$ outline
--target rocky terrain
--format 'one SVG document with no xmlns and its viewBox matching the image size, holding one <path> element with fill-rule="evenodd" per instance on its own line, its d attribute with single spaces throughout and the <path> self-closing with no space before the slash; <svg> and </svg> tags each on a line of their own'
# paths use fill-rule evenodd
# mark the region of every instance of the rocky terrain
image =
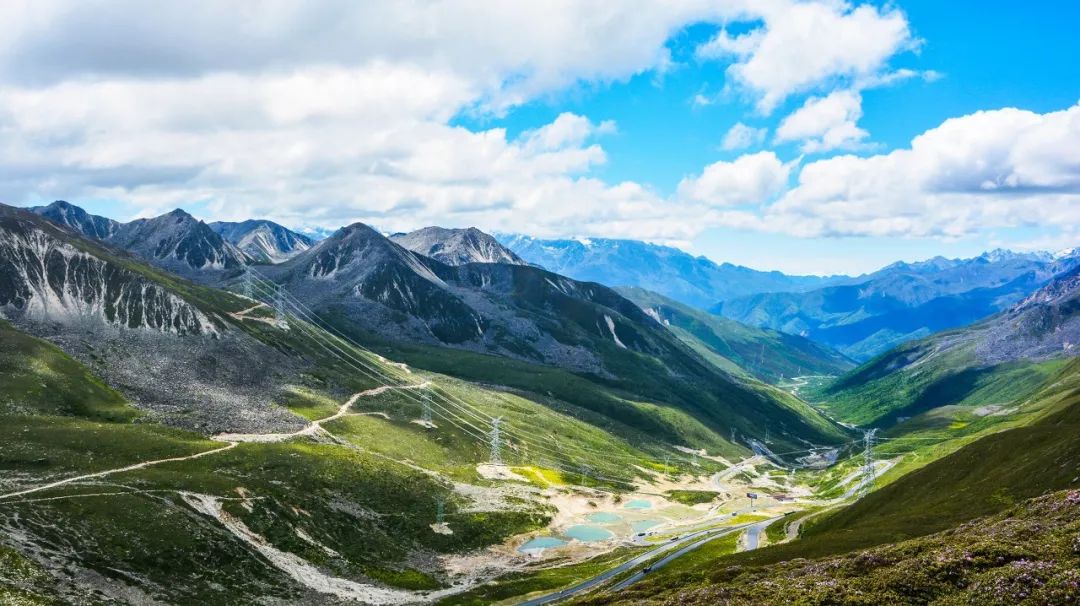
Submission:
<svg viewBox="0 0 1080 606">
<path fill-rule="evenodd" d="M 265 220 L 249 220 L 241 222 L 214 222 L 207 225 L 228 242 L 234 245 L 257 263 L 280 263 L 308 249 L 314 244 L 314 240 L 305 235 L 294 232 L 274 222 Z"/>
<path fill-rule="evenodd" d="M 427 227 L 405 234 L 393 234 L 390 239 L 403 247 L 449 265 L 459 265 L 467 263 L 502 263 L 523 265 L 527 263 L 491 236 L 475 228 L 459 229 L 449 229 L 438 227 Z"/>
</svg>

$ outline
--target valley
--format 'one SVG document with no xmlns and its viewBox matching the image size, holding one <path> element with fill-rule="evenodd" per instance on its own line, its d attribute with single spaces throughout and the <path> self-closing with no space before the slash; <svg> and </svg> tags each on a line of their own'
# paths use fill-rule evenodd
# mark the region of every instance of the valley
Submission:
<svg viewBox="0 0 1080 606">
<path fill-rule="evenodd" d="M 1075 416 L 1079 394 L 1076 268 L 1059 270 L 1007 307 L 973 324 L 903 343 L 861 364 L 819 340 L 737 322 L 644 289 L 582 282 L 532 266 L 478 230 L 433 229 L 388 237 L 357 223 L 315 243 L 263 220 L 208 227 L 180 210 L 128 227 L 59 203 L 31 212 L 0 205 L 0 377 L 0 562 L 0 599 L 22 604 L 493 604 L 604 603 L 626 600 L 707 599 L 721 571 L 750 567 L 764 579 L 799 558 L 828 561 L 915 541 L 938 549 L 940 534 L 1016 507 L 1026 515 L 1047 515 L 1042 495 L 1076 486 L 1080 472 Z M 730 571 L 721 591 L 752 599 L 747 578 Z M 137 233 L 165 244 L 124 248 L 116 234 Z"/>
</svg>

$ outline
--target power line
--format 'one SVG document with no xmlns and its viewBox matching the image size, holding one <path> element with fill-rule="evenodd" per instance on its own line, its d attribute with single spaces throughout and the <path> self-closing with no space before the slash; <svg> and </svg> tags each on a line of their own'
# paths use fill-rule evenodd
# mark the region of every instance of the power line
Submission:
<svg viewBox="0 0 1080 606">
<path fill-rule="evenodd" d="M 323 334 L 313 331 L 310 327 L 302 326 L 313 337 L 313 341 L 329 353 L 364 375 L 377 381 L 377 377 L 389 382 L 394 382 L 391 378 L 384 374 L 376 368 L 359 359 L 328 338 L 327 334 Z M 440 415 L 467 434 L 482 442 L 486 442 L 485 432 L 462 417 L 454 414 L 447 408 L 437 403 L 431 402 L 442 411 Z M 553 451 L 523 438 L 518 438 L 523 442 L 529 444 L 534 448 L 552 453 L 558 458 L 573 461 L 562 453 Z M 444 398 L 444 403 L 463 412 L 487 422 L 486 418 L 482 417 L 471 407 L 463 409 Z M 279 300 L 288 302 L 301 317 L 311 317 L 293 301 L 288 301 L 288 293 Z M 281 293 L 283 289 L 273 289 L 267 285 L 262 285 L 264 291 L 270 291 L 274 293 Z M 351 346 L 360 351 L 371 352 L 349 340 Z M 459 424 L 455 419 L 473 429 L 476 433 Z M 626 483 L 625 479 L 610 479 L 617 482 Z M 328 342 L 330 347 L 319 340 L 320 336 Z M 405 392 L 407 396 L 414 397 L 410 392 Z M 341 354 L 352 360 L 353 362 L 343 358 Z M 436 395 L 442 395 L 440 392 L 433 390 Z M 330 335 L 340 340 L 345 341 L 335 335 Z"/>
<path fill-rule="evenodd" d="M 285 290 L 263 276 L 263 289 L 280 296 L 280 300 L 286 300 L 302 318 L 326 330 L 328 334 L 362 352 L 371 353 L 370 351 L 351 340 L 329 325 L 319 319 L 313 311 Z M 448 405 L 473 418 L 479 423 L 487 423 L 488 419 L 486 415 L 452 394 L 444 394 L 437 390 L 433 390 L 434 394 L 439 397 Z M 610 458 L 614 456 L 627 460 L 640 461 L 640 457 L 597 451 L 576 445 L 571 445 L 572 449 Z M 553 452 L 548 448 L 528 437 L 526 432 L 522 435 L 506 430 L 506 434 L 536 449 Z M 375 368 L 369 368 L 370 372 L 388 381 L 393 380 Z M 546 437 L 533 435 L 534 440 L 546 440 Z M 565 454 L 559 452 L 555 455 L 565 458 Z M 251 270 L 254 274 L 259 275 L 255 270 Z M 481 430 L 470 424 L 474 429 Z M 357 360 L 366 366 L 364 362 Z M 455 417 L 462 421 L 461 417 Z"/>
</svg>

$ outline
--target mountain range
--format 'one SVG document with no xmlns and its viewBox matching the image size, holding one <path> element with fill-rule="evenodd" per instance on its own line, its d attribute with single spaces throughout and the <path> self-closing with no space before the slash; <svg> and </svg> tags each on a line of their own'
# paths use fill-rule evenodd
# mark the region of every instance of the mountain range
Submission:
<svg viewBox="0 0 1080 606">
<path fill-rule="evenodd" d="M 390 239 L 405 248 L 449 265 L 461 265 L 467 263 L 503 263 L 521 265 L 527 264 L 521 258 L 498 242 L 495 238 L 475 228 L 461 229 L 449 229 L 438 227 L 428 227 L 405 234 L 393 234 Z"/>
<path fill-rule="evenodd" d="M 630 286 L 643 288 L 702 310 L 728 299 L 764 292 L 799 292 L 842 281 L 847 277 L 790 276 L 777 271 L 760 271 L 727 263 L 718 264 L 704 257 L 695 257 L 678 249 L 634 240 L 593 238 L 544 240 L 524 235 L 497 234 L 496 238 L 525 261 L 571 278 L 614 286 Z"/>
<path fill-rule="evenodd" d="M 1006 251 L 992 251 L 971 259 L 945 259 L 940 257 L 917 263 L 897 263 L 847 284 L 833 285 L 804 292 L 764 293 L 728 300 L 713 307 L 711 311 L 749 325 L 770 328 L 804 336 L 837 349 L 852 358 L 864 361 L 898 344 L 950 328 L 966 325 L 1013 305 L 1049 281 L 1080 264 L 1080 255 L 1051 256 L 1044 253 L 1023 254 Z"/>
<path fill-rule="evenodd" d="M 776 596 L 830 602 L 841 585 L 861 604 L 867 595 L 912 599 L 984 596 L 978 588 L 1018 575 L 1067 575 L 1072 568 L 1073 493 L 1023 500 L 1075 485 L 1080 466 L 1075 437 L 1080 402 L 1080 265 L 1074 255 L 1025 255 L 996 250 L 974 259 L 897 264 L 861 278 L 785 286 L 788 305 L 807 305 L 807 318 L 831 314 L 817 330 L 750 326 L 639 286 L 612 286 L 555 273 L 477 230 L 427 229 L 389 236 L 358 222 L 315 242 L 268 221 L 204 224 L 182 210 L 121 224 L 61 202 L 31 210 L 0 206 L 0 470 L 0 602 L 81 603 L 88 594 L 106 603 L 324 603 L 331 601 L 490 603 L 566 588 L 635 561 L 636 554 L 572 543 L 581 560 L 516 551 L 529 541 L 588 528 L 617 532 L 658 556 L 581 599 L 589 602 L 776 603 Z M 896 345 L 860 365 L 826 343 L 833 327 L 887 324 L 906 339 L 980 309 L 986 317 Z M 662 273 L 676 272 L 682 258 L 642 244 Z M 776 299 L 782 294 L 758 292 L 723 301 L 723 307 Z M 632 523 L 664 517 L 651 542 Z M 756 272 L 739 289 L 789 279 Z M 763 306 L 758 318 L 791 312 L 777 303 Z M 668 516 L 677 516 L 711 521 L 694 529 Z M 629 592 L 615 591 L 625 580 L 641 581 Z M 1020 566 L 1041 554 L 1054 561 Z M 755 550 L 758 538 L 777 545 Z"/>
<path fill-rule="evenodd" d="M 1064 360 L 1080 355 L 1080 269 L 1078 265 L 1005 310 L 969 326 L 946 331 L 896 347 L 853 370 L 827 386 L 817 397 L 826 402 L 829 411 L 843 421 L 887 427 L 920 414 L 947 406 L 983 407 L 982 414 L 1006 414 L 1019 408 L 1013 400 L 1030 392 L 1060 367 Z"/>
<path fill-rule="evenodd" d="M 311 247 L 316 242 L 312 238 L 292 231 L 276 223 L 265 220 L 248 220 L 241 222 L 214 222 L 207 225 L 225 240 L 238 248 L 254 261 L 262 263 L 279 263 Z"/>
<path fill-rule="evenodd" d="M 533 364 L 568 372 L 674 406 L 712 430 L 717 445 L 723 443 L 715 432 L 737 429 L 743 436 L 754 436 L 757 428 L 774 424 L 776 440 L 836 440 L 841 431 L 784 392 L 763 385 L 740 373 L 730 374 L 707 361 L 639 307 L 604 285 L 580 282 L 526 264 L 470 262 L 452 266 L 407 249 L 368 226 L 357 223 L 341 229 L 306 249 L 289 251 L 289 259 L 251 270 L 303 303 L 307 310 L 366 343 L 384 346 L 401 358 L 411 346 L 443 353 L 427 356 L 437 365 L 465 354 L 448 354 L 447 348 L 479 355 L 473 378 L 534 389 L 534 379 L 503 376 L 505 368 L 479 361 L 491 356 L 527 367 Z M 253 258 L 206 225 L 178 209 L 163 216 L 116 225 L 101 243 L 121 248 L 154 265 L 207 285 L 228 286 L 240 292 Z M 422 237 L 408 240 L 433 242 L 433 233 L 446 239 L 433 245 L 459 262 L 480 253 L 513 259 L 497 242 L 475 230 L 426 230 Z M 683 432 L 668 420 L 620 403 L 620 422 L 680 441 Z M 263 222 L 216 226 L 218 230 L 241 243 L 274 227 Z M 603 398 L 579 401 L 580 405 L 606 415 L 615 414 L 613 400 Z M 10 302 L 29 309 L 55 295 L 38 287 L 39 296 Z M 81 219 L 63 226 L 84 234 L 81 227 L 95 223 L 69 208 L 62 216 Z M 28 286 L 13 283 L 11 289 L 26 293 Z M 105 301 L 101 292 L 89 296 L 95 301 Z M 289 237 L 274 241 L 305 243 Z M 19 275 L 20 261 L 10 273 Z M 52 209 L 70 206 L 57 202 Z"/>
</svg>

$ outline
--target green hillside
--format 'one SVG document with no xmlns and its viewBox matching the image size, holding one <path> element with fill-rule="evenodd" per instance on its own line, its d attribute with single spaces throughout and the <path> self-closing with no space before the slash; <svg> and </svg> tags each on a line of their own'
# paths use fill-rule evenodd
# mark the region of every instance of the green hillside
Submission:
<svg viewBox="0 0 1080 606">
<path fill-rule="evenodd" d="M 623 295 L 653 315 L 686 343 L 708 360 L 729 372 L 744 373 L 769 383 L 776 383 L 785 378 L 808 375 L 836 375 L 851 369 L 855 363 L 838 352 L 802 337 L 768 329 L 756 328 L 688 306 L 653 292 L 640 288 L 627 287 L 616 289 Z"/>
<path fill-rule="evenodd" d="M 636 586 L 617 594 L 603 594 L 577 602 L 583 604 L 677 604 L 711 606 L 718 604 L 761 605 L 790 604 L 825 604 L 841 606 L 863 606 L 871 604 L 973 604 L 986 605 L 1031 604 L 1047 605 L 1066 604 L 1076 602 L 1080 556 L 1076 542 L 1080 532 L 1080 490 L 1066 490 L 1007 506 L 1001 513 L 969 522 L 946 532 L 849 554 L 813 560 L 798 559 L 767 565 L 747 565 L 733 560 L 704 563 L 693 572 Z"/>
<path fill-rule="evenodd" d="M 937 339 L 947 339 L 952 333 L 945 333 L 934 338 L 903 345 L 865 364 L 816 391 L 808 391 L 803 394 L 837 419 L 853 424 L 885 427 L 936 408 L 953 405 L 973 407 L 987 405 L 1006 407 L 1025 398 L 1063 366 L 1064 360 L 1050 360 L 1042 362 L 1015 361 L 989 365 L 980 365 L 969 347 L 959 347 L 943 352 L 934 352 Z M 908 361 L 929 357 L 932 352 L 934 357 L 927 363 L 913 364 Z"/>
</svg>

